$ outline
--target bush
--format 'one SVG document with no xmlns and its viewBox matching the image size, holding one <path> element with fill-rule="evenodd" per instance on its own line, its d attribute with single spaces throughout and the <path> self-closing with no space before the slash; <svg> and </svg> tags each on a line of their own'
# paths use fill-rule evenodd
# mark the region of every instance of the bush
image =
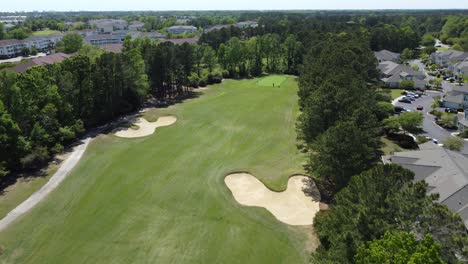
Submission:
<svg viewBox="0 0 468 264">
<path fill-rule="evenodd" d="M 465 131 L 459 134 L 458 136 L 462 138 L 466 138 L 464 139 L 468 138 L 468 130 L 465 130 Z"/>
<path fill-rule="evenodd" d="M 27 155 L 23 158 L 22 157 L 21 162 L 24 168 L 37 168 L 45 163 L 50 157 L 48 151 L 46 147 L 39 146 L 35 148 L 34 148 L 31 153 Z"/>
<path fill-rule="evenodd" d="M 407 90 L 411 90 L 415 88 L 415 84 L 414 81 L 410 80 L 404 80 L 400 82 L 400 88 L 403 89 Z"/>
<path fill-rule="evenodd" d="M 463 147 L 464 143 L 462 139 L 454 137 L 449 137 L 451 138 L 447 138 L 443 143 L 443 146 L 448 149 L 454 151 L 460 151 Z"/>
<path fill-rule="evenodd" d="M 418 144 L 423 144 L 429 141 L 429 139 L 428 139 L 424 136 L 417 136 L 417 140 Z"/>
</svg>

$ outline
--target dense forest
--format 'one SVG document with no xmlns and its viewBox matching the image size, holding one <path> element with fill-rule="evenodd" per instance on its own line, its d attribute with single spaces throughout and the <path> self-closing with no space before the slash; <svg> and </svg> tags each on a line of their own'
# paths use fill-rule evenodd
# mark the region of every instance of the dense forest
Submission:
<svg viewBox="0 0 468 264">
<path fill-rule="evenodd" d="M 137 109 L 148 99 L 155 98 L 160 103 L 190 95 L 192 88 L 221 82 L 223 78 L 248 78 L 273 73 L 284 73 L 299 76 L 299 104 L 301 112 L 298 123 L 300 148 L 308 157 L 307 169 L 322 194 L 322 199 L 330 204 L 330 210 L 318 213 L 314 226 L 322 245 L 312 259 L 319 263 L 382 263 L 382 256 L 393 257 L 395 247 L 403 246 L 409 249 L 401 258 L 403 263 L 456 263 L 468 260 L 468 236 L 460 217 L 436 202 L 437 196 L 426 196 L 427 183 L 414 181 L 414 173 L 397 166 L 379 164 L 382 131 L 393 110 L 388 99 L 376 92 L 379 87 L 377 63 L 372 51 L 386 49 L 396 52 L 407 50 L 416 52 L 420 44 L 430 46 L 436 37 L 461 49 L 468 50 L 467 17 L 458 11 L 410 13 L 319 12 L 263 13 L 249 12 L 201 13 L 190 22 L 198 27 L 257 19 L 260 27 L 243 29 L 230 27 L 202 34 L 198 44 L 176 45 L 170 42 L 157 42 L 147 38 L 125 39 L 123 53 L 110 53 L 85 45 L 76 55 L 58 64 L 30 68 L 26 73 L 19 74 L 6 69 L 0 72 L 0 182 L 15 178 L 18 172 L 39 169 L 55 155 L 90 130 Z M 44 14 L 30 19 L 7 34 L 0 27 L 0 39 L 47 28 L 60 30 L 64 20 L 83 21 L 92 18 L 110 17 L 144 21 L 147 30 L 158 30 L 174 22 L 161 23 L 160 14 L 130 13 L 97 14 L 93 13 L 76 13 L 68 17 L 57 14 Z"/>
<path fill-rule="evenodd" d="M 391 112 L 387 111 L 388 101 L 376 92 L 379 85 L 377 81 L 376 62 L 371 51 L 371 38 L 361 32 L 330 34 L 318 44 L 310 49 L 304 60 L 304 67 L 300 77 L 300 106 L 302 111 L 298 127 L 304 150 L 309 156 L 308 169 L 321 193 L 323 200 L 331 204 L 330 210 L 319 212 L 314 221 L 314 226 L 322 245 L 313 256 L 314 263 L 387 263 L 389 259 L 399 259 L 398 263 L 454 263 L 465 262 L 468 257 L 468 236 L 461 218 L 437 202 L 437 195 L 426 196 L 428 185 L 424 181 L 414 182 L 414 173 L 397 165 L 383 165 L 379 162 L 380 152 L 380 138 L 385 120 L 389 117 Z"/>
</svg>

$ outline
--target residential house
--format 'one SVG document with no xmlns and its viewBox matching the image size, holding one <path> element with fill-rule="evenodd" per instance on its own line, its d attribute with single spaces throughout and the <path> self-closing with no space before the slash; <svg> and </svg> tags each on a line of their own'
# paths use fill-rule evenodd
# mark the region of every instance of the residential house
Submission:
<svg viewBox="0 0 468 264">
<path fill-rule="evenodd" d="M 147 37 L 151 39 L 164 39 L 168 37 L 164 34 L 157 32 L 139 32 L 139 33 L 134 36 L 137 37 Z"/>
<path fill-rule="evenodd" d="M 173 26 L 168 28 L 167 31 L 171 34 L 182 34 L 186 32 L 191 33 L 195 33 L 197 32 L 197 28 L 193 26 L 183 26 L 179 25 L 177 26 Z"/>
<path fill-rule="evenodd" d="M 50 49 L 55 46 L 58 42 L 63 40 L 64 34 L 60 33 L 56 33 L 48 36 L 34 36 L 27 38 L 23 40 L 24 43 L 27 48 L 31 48 L 35 47 L 37 50 L 42 51 Z"/>
<path fill-rule="evenodd" d="M 95 29 L 82 29 L 84 30 L 80 30 L 68 31 L 68 33 L 71 33 L 80 35 L 84 38 L 88 37 L 89 36 L 99 34 L 97 30 Z"/>
<path fill-rule="evenodd" d="M 72 55 L 67 54 L 63 53 L 56 53 L 48 56 L 35 58 L 28 62 L 19 64 L 9 69 L 14 71 L 18 73 L 23 73 L 27 71 L 27 69 L 28 69 L 35 66 L 48 65 L 61 62 L 67 58 L 71 57 Z"/>
<path fill-rule="evenodd" d="M 446 94 L 444 98 L 442 99 L 444 107 L 456 110 L 461 108 L 466 109 L 464 108 L 468 108 L 468 84 L 465 84 L 461 85 L 455 84 L 452 90 Z"/>
<path fill-rule="evenodd" d="M 446 205 L 452 211 L 460 214 L 466 227 L 468 228 L 468 158 L 460 153 L 454 152 L 430 142 L 420 145 L 420 150 L 416 151 L 397 152 L 392 155 L 382 157 L 384 163 L 391 163 L 398 164 L 405 168 L 415 172 L 415 181 L 420 181 L 424 180 L 428 184 L 427 193 L 432 194 L 439 193 L 439 203 Z"/>
<path fill-rule="evenodd" d="M 5 31 L 8 32 L 14 28 L 15 26 L 14 24 L 8 23 L 6 24 L 4 24 Z"/>
<path fill-rule="evenodd" d="M 388 87 L 393 88 L 399 88 L 401 81 L 406 80 L 410 80 L 414 82 L 416 88 L 423 88 L 427 85 L 427 81 L 425 79 L 425 74 L 419 71 L 414 70 L 413 68 L 407 65 L 400 64 L 390 61 L 386 61 L 379 63 L 378 68 L 381 72 L 381 80 L 386 83 Z"/>
<path fill-rule="evenodd" d="M 119 44 L 108 44 L 100 46 L 101 48 L 107 52 L 114 53 L 122 53 L 123 49 L 123 47 L 122 43 L 117 43 Z"/>
<path fill-rule="evenodd" d="M 127 29 L 128 25 L 128 22 L 124 20 L 118 19 L 100 19 L 96 20 L 89 20 L 88 23 L 92 26 L 97 28 L 99 32 L 100 33 L 107 34 L 111 33 L 115 30 L 123 30 Z"/>
<path fill-rule="evenodd" d="M 468 109 L 464 109 L 466 110 L 462 113 L 458 113 L 457 118 L 457 122 L 459 131 L 462 132 L 467 131 L 468 129 Z"/>
<path fill-rule="evenodd" d="M 138 36 L 138 32 L 134 31 L 122 30 L 116 30 L 118 31 L 114 31 L 110 34 L 116 37 L 120 38 L 121 41 L 123 41 L 126 37 L 128 34 L 132 39 Z"/>
<path fill-rule="evenodd" d="M 431 59 L 433 63 L 437 64 L 443 67 L 448 67 L 451 65 L 458 63 L 467 59 L 468 57 L 468 52 L 464 52 L 455 50 L 446 50 L 448 51 L 436 52 L 431 55 Z"/>
<path fill-rule="evenodd" d="M 87 44 L 95 45 L 100 46 L 110 44 L 117 44 L 122 42 L 120 41 L 122 41 L 120 36 L 116 36 L 109 34 L 99 34 L 97 35 L 92 35 L 85 38 L 84 41 Z"/>
<path fill-rule="evenodd" d="M 145 24 L 143 22 L 137 21 L 133 21 L 133 23 L 132 21 L 128 27 L 129 30 L 134 31 L 139 31 L 144 29 Z"/>
<path fill-rule="evenodd" d="M 207 33 L 219 30 L 226 28 L 229 28 L 235 25 L 229 24 L 225 25 L 218 25 L 205 29 L 204 32 Z"/>
<path fill-rule="evenodd" d="M 7 40 L 0 40 L 0 57 L 13 57 L 21 53 L 22 49 L 26 47 L 26 46 L 23 40 L 9 39 L 5 39 Z"/>
<path fill-rule="evenodd" d="M 70 28 L 72 27 L 81 26 L 85 24 L 84 22 L 78 21 L 76 22 L 65 22 L 65 26 Z"/>
<path fill-rule="evenodd" d="M 375 52 L 374 53 L 374 54 L 377 59 L 379 63 L 386 61 L 391 61 L 397 63 L 399 63 L 400 59 L 400 55 L 399 53 L 395 53 L 387 50 L 383 50 Z"/>
<path fill-rule="evenodd" d="M 236 26 L 243 29 L 246 28 L 255 28 L 259 26 L 258 22 L 254 21 L 243 21 L 245 22 L 240 22 L 236 24 Z"/>
<path fill-rule="evenodd" d="M 459 76 L 468 76 L 468 59 L 465 60 L 454 65 L 449 67 L 449 71 L 450 69 L 454 75 Z"/>
<path fill-rule="evenodd" d="M 176 24 L 183 25 L 181 24 L 185 24 L 191 21 L 190 20 L 189 18 L 177 18 L 176 20 Z"/>
</svg>

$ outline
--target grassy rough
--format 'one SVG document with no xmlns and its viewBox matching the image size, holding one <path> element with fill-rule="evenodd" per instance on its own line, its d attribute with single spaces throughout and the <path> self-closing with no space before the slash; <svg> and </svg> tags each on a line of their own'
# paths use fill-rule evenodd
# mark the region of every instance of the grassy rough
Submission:
<svg viewBox="0 0 468 264">
<path fill-rule="evenodd" d="M 32 35 L 33 36 L 48 36 L 54 34 L 59 33 L 61 32 L 56 30 L 44 29 L 46 30 L 37 31 L 33 32 Z"/>
<path fill-rule="evenodd" d="M 307 263 L 309 256 L 305 246 L 310 246 L 310 234 L 304 233 L 304 228 L 285 225 L 277 220 L 265 209 L 241 206 L 234 199 L 223 181 L 224 176 L 235 171 L 247 171 L 255 175 L 271 189 L 284 190 L 290 175 L 302 172 L 303 156 L 298 153 L 295 144 L 296 136 L 294 126 L 298 113 L 297 98 L 297 85 L 292 77 L 288 77 L 280 89 L 265 89 L 255 84 L 258 80 L 235 81 L 229 80 L 206 91 L 200 97 L 172 107 L 146 112 L 145 117 L 150 120 L 166 114 L 176 115 L 179 119 L 174 125 L 161 128 L 152 136 L 134 139 L 124 139 L 111 135 L 101 136 L 90 145 L 82 160 L 67 179 L 37 207 L 0 234 L 0 244 L 5 250 L 1 261 L 7 263 Z"/>
</svg>

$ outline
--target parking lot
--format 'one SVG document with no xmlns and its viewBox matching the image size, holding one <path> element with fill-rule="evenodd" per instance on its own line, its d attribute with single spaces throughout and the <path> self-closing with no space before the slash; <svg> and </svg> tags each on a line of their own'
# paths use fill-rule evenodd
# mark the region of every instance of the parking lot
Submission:
<svg viewBox="0 0 468 264">
<path fill-rule="evenodd" d="M 447 138 L 452 137 L 451 133 L 455 132 L 457 131 L 453 131 L 447 130 L 439 126 L 435 122 L 435 118 L 428 113 L 431 109 L 431 105 L 434 101 L 433 96 L 443 96 L 444 94 L 452 89 L 452 85 L 444 81 L 442 85 L 444 92 L 430 91 L 426 91 L 425 95 L 417 99 L 411 103 L 405 103 L 399 102 L 395 99 L 394 105 L 397 106 L 402 107 L 411 111 L 418 111 L 416 108 L 421 105 L 423 108 L 422 112 L 424 116 L 423 127 L 423 131 L 424 131 L 421 135 L 427 136 L 436 139 L 440 144 Z M 465 141 L 465 145 L 464 150 L 461 152 L 468 155 L 468 142 Z"/>
</svg>

